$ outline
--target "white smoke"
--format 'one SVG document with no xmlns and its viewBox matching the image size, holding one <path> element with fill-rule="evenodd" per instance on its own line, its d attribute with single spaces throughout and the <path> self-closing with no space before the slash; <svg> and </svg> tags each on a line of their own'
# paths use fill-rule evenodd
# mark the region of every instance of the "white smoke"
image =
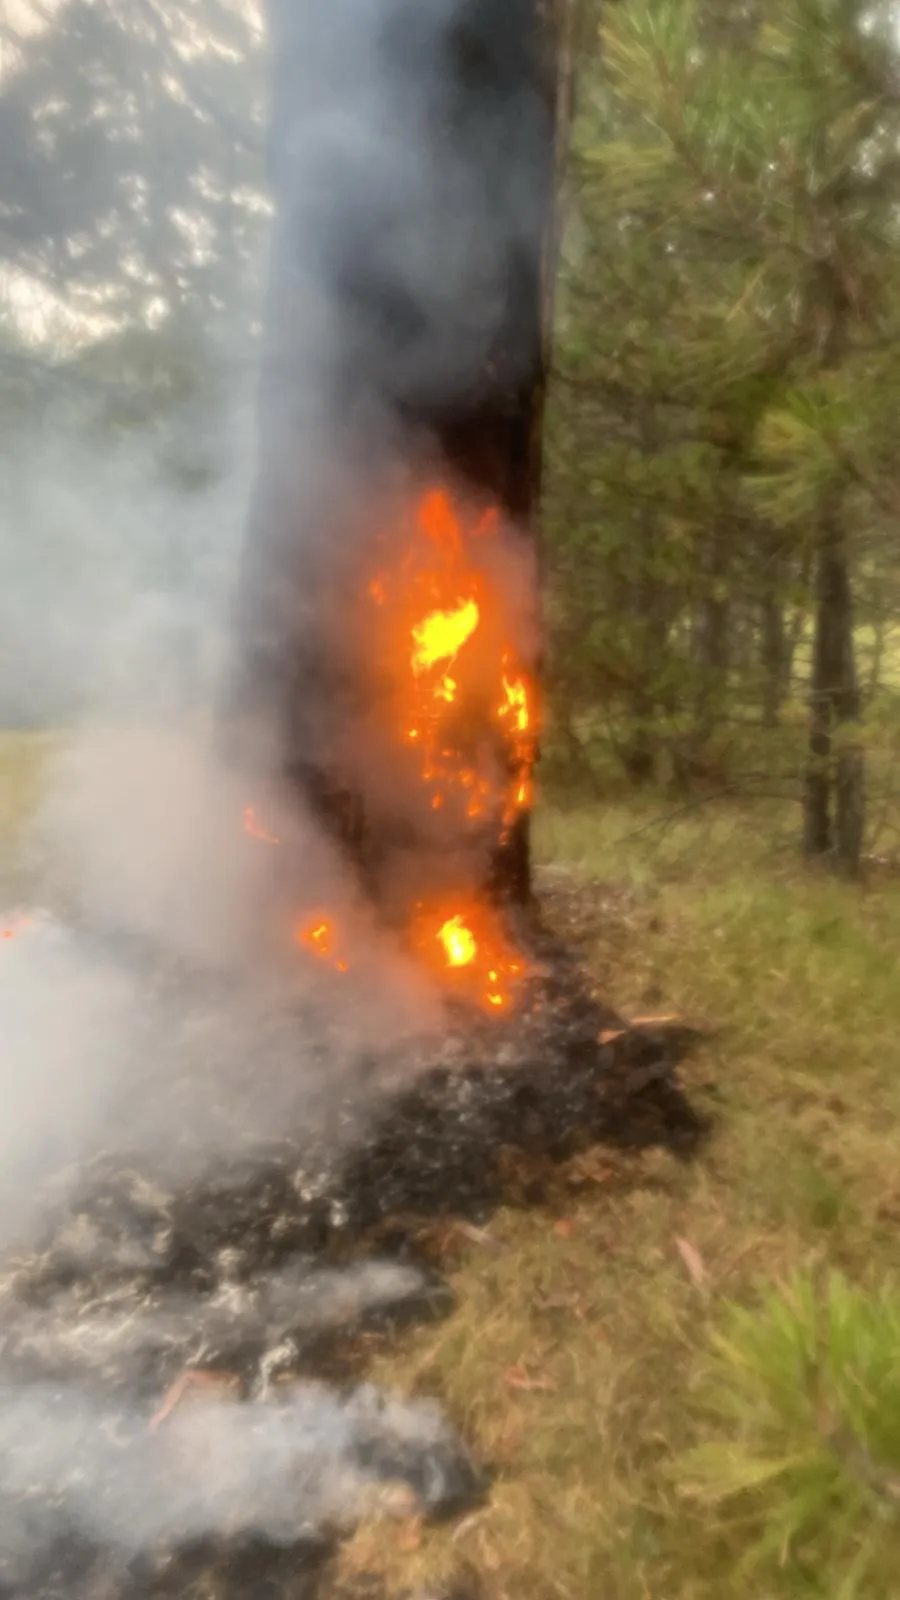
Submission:
<svg viewBox="0 0 900 1600">
<path fill-rule="evenodd" d="M 489 356 L 504 312 L 508 253 L 534 246 L 538 203 L 531 179 L 539 121 L 525 88 L 497 103 L 489 96 L 458 138 L 449 137 L 455 109 L 445 81 L 447 32 L 469 8 L 465 0 L 334 0 L 328 5 L 271 0 L 275 100 L 270 159 L 280 208 L 272 248 L 263 391 L 255 449 L 243 380 L 221 417 L 220 461 L 207 489 L 186 495 L 161 473 L 153 447 L 131 434 L 93 444 L 61 417 L 0 461 L 0 714 L 17 726 L 65 725 L 21 852 L 35 902 L 28 924 L 0 945 L 0 1248 L 27 1250 L 90 1158 L 116 1152 L 186 1181 L 264 1140 L 306 1131 L 343 1097 L 355 1097 L 363 1070 L 437 1020 L 434 1001 L 384 933 L 376 931 L 335 852 L 279 785 L 266 724 L 236 752 L 225 744 L 220 715 L 239 651 L 270 648 L 316 621 L 321 577 L 342 554 L 334 529 L 365 526 L 360 512 L 407 447 L 394 403 L 411 397 L 427 405 L 456 394 Z M 447 1439 L 434 1412 L 304 1389 L 284 1406 L 198 1407 L 166 1436 L 147 1437 L 146 1415 L 99 1406 L 88 1391 L 32 1387 L 0 1393 L 0 1559 L 15 1564 L 52 1527 L 71 1526 L 122 1551 L 251 1526 L 277 1541 L 357 1515 L 376 1477 L 383 1440 L 424 1452 Z M 326 908 L 349 936 L 348 974 L 338 974 L 297 945 L 297 920 Z M 383 319 L 353 309 L 360 281 L 383 297 Z M 243 829 L 250 806 L 277 847 Z M 232 629 L 238 590 L 245 602 L 239 644 Z M 252 500 L 245 561 L 239 549 Z"/>
<path fill-rule="evenodd" d="M 267 1063 L 277 1114 L 303 1119 L 317 1068 L 291 1022 L 297 994 L 334 976 L 299 952 L 292 932 L 301 916 L 327 908 L 357 936 L 341 1009 L 347 1044 L 330 1068 L 333 1091 L 352 1089 L 360 1039 L 399 1040 L 435 1015 L 416 980 L 359 909 L 357 891 L 319 830 L 280 789 L 265 704 L 257 740 L 226 749 L 220 716 L 238 655 L 267 649 L 316 625 L 322 570 L 341 555 L 340 528 L 372 536 L 365 514 L 382 466 L 403 456 L 394 400 L 451 396 L 489 354 L 502 317 L 510 253 L 535 242 L 540 197 L 534 187 L 535 142 L 541 134 L 536 95 L 523 87 L 475 98 L 462 121 L 449 84 L 449 36 L 472 10 L 465 0 L 318 5 L 271 0 L 273 118 L 269 150 L 278 214 L 273 238 L 253 512 L 240 565 L 255 452 L 243 369 L 219 421 L 218 472 L 204 492 L 180 493 L 159 469 L 159 441 L 122 431 L 93 448 L 88 428 L 61 430 L 70 410 L 2 464 L 8 492 L 0 502 L 0 694 L 20 721 L 44 722 L 58 711 L 71 727 L 45 774 L 44 800 L 23 847 L 37 895 L 65 915 L 109 935 L 101 956 L 78 941 L 24 937 L 0 947 L 1 1091 L 22 1118 L 6 1116 L 3 1138 L 15 1159 L 22 1214 L 39 1203 L 40 1184 L 23 1182 L 26 1170 L 109 1141 L 112 1110 L 138 1106 L 148 1154 L 188 1145 L 186 1097 L 174 1087 L 191 1075 L 218 1105 L 214 1063 L 222 1063 L 222 1094 Z M 116 941 L 143 940 L 149 957 L 230 975 L 228 1001 L 215 1012 L 162 1013 L 138 966 L 117 970 Z M 206 1118 L 199 1092 L 190 1107 L 196 1148 L 208 1151 L 203 1122 L 215 1121 L 217 1149 L 228 1119 Z M 243 832 L 248 805 L 282 842 L 276 850 Z M 231 629 L 238 586 L 250 620 L 236 643 Z M 197 428 L 196 405 L 168 425 L 170 434 Z M 263 699 L 285 686 L 262 675 Z M 289 1065 L 272 1067 L 278 1049 L 287 1049 Z"/>
<path fill-rule="evenodd" d="M 94 1396 L 50 1387 L 0 1393 L 4 1449 L 0 1470 L 0 1579 L 15 1590 L 27 1581 L 34 1553 L 62 1532 L 96 1540 L 124 1560 L 142 1551 L 184 1544 L 228 1530 L 232 1539 L 251 1532 L 286 1546 L 347 1530 L 366 1513 L 392 1508 L 405 1514 L 434 1508 L 471 1487 L 467 1460 L 434 1403 L 391 1401 L 367 1386 L 342 1399 L 319 1385 L 303 1384 L 278 1405 L 199 1401 L 187 1406 L 156 1434 L 147 1431 L 146 1419 L 124 1408 L 99 1407 Z"/>
</svg>

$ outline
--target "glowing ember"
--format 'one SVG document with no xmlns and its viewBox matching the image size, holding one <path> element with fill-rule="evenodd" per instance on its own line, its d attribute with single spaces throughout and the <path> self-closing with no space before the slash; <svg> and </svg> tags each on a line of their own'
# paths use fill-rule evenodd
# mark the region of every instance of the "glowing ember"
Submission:
<svg viewBox="0 0 900 1600">
<path fill-rule="evenodd" d="M 313 953 L 333 966 L 339 973 L 346 973 L 349 969 L 349 962 L 336 954 L 335 943 L 335 930 L 333 922 L 325 916 L 314 919 L 309 925 L 297 927 L 296 940 Z"/>
<path fill-rule="evenodd" d="M 0 926 L 0 942 L 6 942 L 11 941 L 15 938 L 26 928 L 31 925 L 32 921 L 30 917 L 24 916 L 16 919 L 13 923 L 4 926 Z"/>
<path fill-rule="evenodd" d="M 257 821 L 254 808 L 247 805 L 244 810 L 243 825 L 246 833 L 256 839 L 271 845 L 277 845 L 281 842 L 279 838 L 269 832 Z"/>
</svg>

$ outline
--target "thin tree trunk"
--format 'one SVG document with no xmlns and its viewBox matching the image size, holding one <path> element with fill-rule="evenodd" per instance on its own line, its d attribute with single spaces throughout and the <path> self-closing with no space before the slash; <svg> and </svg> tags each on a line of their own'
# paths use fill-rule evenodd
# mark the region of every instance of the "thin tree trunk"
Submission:
<svg viewBox="0 0 900 1600">
<path fill-rule="evenodd" d="M 784 696 L 784 665 L 786 644 L 783 607 L 774 593 L 768 593 L 763 602 L 762 631 L 762 655 L 763 677 L 762 702 L 762 724 L 766 730 L 776 730 L 779 725 Z"/>
<path fill-rule="evenodd" d="M 837 869 L 850 877 L 859 875 L 865 820 L 865 769 L 862 749 L 851 729 L 860 722 L 861 705 L 854 650 L 852 593 L 848 557 L 838 505 L 827 506 L 820 518 L 815 590 L 816 618 L 810 703 L 809 756 L 806 775 L 804 814 L 804 846 L 807 859 L 830 859 Z"/>
<path fill-rule="evenodd" d="M 885 618 L 880 614 L 874 626 L 873 649 L 868 678 L 867 694 L 869 699 L 874 698 L 880 687 L 887 627 Z"/>
<path fill-rule="evenodd" d="M 784 565 L 782 553 L 773 539 L 768 551 L 761 608 L 762 725 L 770 731 L 778 727 L 786 690 L 786 663 L 788 643 L 783 595 Z"/>
<path fill-rule="evenodd" d="M 807 598 L 810 586 L 813 567 L 812 552 L 807 546 L 803 553 L 800 577 L 800 586 L 804 599 L 793 607 L 791 618 L 786 630 L 786 638 L 783 685 L 783 698 L 787 699 L 791 690 L 796 653 L 804 631 L 808 606 Z"/>
<path fill-rule="evenodd" d="M 701 600 L 695 631 L 695 664 L 698 677 L 694 711 L 694 723 L 686 756 L 681 757 L 682 782 L 708 776 L 711 742 L 715 733 L 723 698 L 727 688 L 731 651 L 730 627 L 731 605 L 726 585 L 729 565 L 730 526 L 725 505 L 717 512 L 703 557 L 703 573 L 706 591 Z"/>
<path fill-rule="evenodd" d="M 866 789 L 865 758 L 857 731 L 861 721 L 861 700 L 855 655 L 850 559 L 844 522 L 844 483 L 837 477 L 826 489 L 818 520 L 815 587 L 816 621 L 810 701 L 809 747 L 804 814 L 804 843 L 807 859 L 827 859 L 843 876 L 859 876 L 865 824 Z M 848 320 L 852 311 L 844 281 L 831 261 L 820 262 L 809 286 L 811 312 L 827 319 L 822 364 L 823 371 L 836 370 L 846 356 L 848 345 Z"/>
<path fill-rule="evenodd" d="M 653 725 L 658 706 L 659 683 L 669 624 L 665 611 L 665 592 L 655 573 L 656 556 L 662 537 L 656 509 L 648 503 L 640 512 L 636 529 L 638 574 L 626 582 L 625 603 L 634 620 L 635 647 L 632 682 L 628 696 L 630 727 L 618 754 L 629 780 L 638 787 L 650 784 L 657 778 L 660 752 L 659 732 Z M 637 431 L 641 451 L 645 459 L 652 460 L 658 456 L 662 443 L 657 418 L 651 401 L 642 406 L 637 418 Z"/>
</svg>

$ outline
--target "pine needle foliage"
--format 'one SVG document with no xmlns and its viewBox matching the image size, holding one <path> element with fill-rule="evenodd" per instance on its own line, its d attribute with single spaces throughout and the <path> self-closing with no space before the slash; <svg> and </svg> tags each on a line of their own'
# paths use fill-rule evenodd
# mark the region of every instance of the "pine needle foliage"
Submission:
<svg viewBox="0 0 900 1600">
<path fill-rule="evenodd" d="M 599 9 L 586 0 L 585 50 L 571 176 L 550 432 L 546 522 L 551 686 L 558 745 L 591 765 L 612 755 L 629 780 L 705 781 L 738 787 L 763 771 L 773 787 L 799 795 L 811 677 L 817 566 L 826 511 L 848 572 L 858 673 L 867 689 L 878 681 L 885 636 L 899 625 L 894 420 L 900 400 L 900 212 L 900 55 L 891 7 L 848 0 L 644 0 Z"/>
</svg>

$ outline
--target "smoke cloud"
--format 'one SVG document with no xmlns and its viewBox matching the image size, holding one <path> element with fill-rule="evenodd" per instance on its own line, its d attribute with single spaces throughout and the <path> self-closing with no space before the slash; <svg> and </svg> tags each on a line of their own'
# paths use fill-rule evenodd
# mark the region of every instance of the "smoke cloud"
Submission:
<svg viewBox="0 0 900 1600">
<path fill-rule="evenodd" d="M 543 199 L 546 114 L 517 54 L 526 1 L 471 0 L 270 0 L 272 111 L 268 166 L 275 201 L 256 430 L 244 379 L 234 382 L 208 487 L 187 496 L 160 473 L 153 445 L 131 434 L 97 448 L 66 411 L 0 466 L 0 720 L 15 728 L 62 728 L 44 770 L 41 801 L 20 839 L 16 902 L 0 918 L 16 936 L 0 940 L 0 1250 L 27 1252 L 77 1191 L 85 1163 L 119 1159 L 183 1184 L 274 1139 L 322 1130 L 346 1138 L 380 1069 L 441 1019 L 435 996 L 362 903 L 358 885 L 284 776 L 285 741 L 315 761 L 331 733 L 327 677 L 352 661 L 353 628 L 319 671 L 339 628 L 333 603 L 348 567 L 413 486 L 455 471 L 436 446 L 437 426 L 493 370 L 513 393 L 535 366 L 535 329 L 520 307 L 534 303 Z M 63 1384 L 0 1389 L 0 1581 L 15 1586 L 40 1540 L 68 1526 L 122 1551 L 251 1527 L 278 1542 L 358 1516 L 388 1456 L 407 1480 L 449 1445 L 445 1425 L 431 1409 L 304 1388 L 280 1405 L 195 1406 L 169 1435 L 148 1436 L 141 1408 L 98 1403 L 94 1389 Z M 348 973 L 339 974 L 301 945 L 299 924 L 326 908 L 349 934 Z M 530 595 L 533 574 L 510 537 L 508 589 Z M 379 806 L 391 803 L 384 770 L 371 783 Z"/>
<path fill-rule="evenodd" d="M 315 760 L 335 709 L 321 673 L 300 670 L 319 655 L 341 672 L 340 620 L 329 605 L 343 572 L 408 481 L 434 466 L 427 419 L 453 409 L 492 359 L 506 361 L 513 385 L 534 363 L 533 331 L 510 284 L 538 270 L 546 113 L 521 61 L 529 5 L 442 0 L 297 5 L 271 0 L 269 176 L 276 201 L 255 440 L 245 380 L 235 381 L 220 433 L 219 474 L 202 494 L 180 495 L 161 479 L 153 447 L 128 435 L 95 451 L 84 425 L 77 440 L 52 427 L 4 467 L 10 489 L 0 530 L 0 634 L 9 720 L 25 723 L 80 719 L 45 772 L 44 802 L 22 846 L 36 894 L 71 923 L 0 947 L 0 1019 L 5 1097 L 24 1120 L 5 1119 L 19 1194 L 37 1196 L 24 1171 L 70 1157 L 108 1139 L 111 1116 L 158 1154 L 174 1143 L 161 1106 L 185 1102 L 171 1087 L 192 1074 L 208 1093 L 216 1059 L 233 1094 L 241 1051 L 258 1073 L 295 1029 L 287 1064 L 270 1088 L 275 1115 L 305 1115 L 305 1091 L 286 1103 L 277 1085 L 317 1078 L 295 1031 L 297 998 L 330 982 L 291 937 L 301 916 L 331 906 L 357 928 L 352 1009 L 330 1081 L 353 1083 L 353 1053 L 374 1022 L 386 1043 L 435 1020 L 421 984 L 384 939 L 373 942 L 355 883 L 283 778 L 287 716 L 294 745 Z M 230 975 L 228 1001 L 180 1008 L 149 993 L 138 951 L 188 969 Z M 382 812 L 394 801 L 389 774 L 372 756 L 364 726 L 349 719 L 357 764 Z M 237 681 L 246 690 L 243 740 L 224 739 L 221 714 Z M 506 588 L 531 594 L 527 560 L 508 547 Z M 249 806 L 280 847 L 247 836 L 241 823 Z M 101 954 L 82 939 L 83 926 L 107 935 Z M 199 1093 L 195 1146 L 206 1150 Z"/>
<path fill-rule="evenodd" d="M 286 1546 L 346 1531 L 367 1512 L 438 1508 L 471 1491 L 474 1475 L 470 1464 L 434 1404 L 392 1401 L 366 1385 L 343 1400 L 321 1386 L 305 1384 L 278 1405 L 195 1402 L 156 1435 L 147 1433 L 146 1418 L 123 1408 L 98 1406 L 94 1396 L 50 1388 L 0 1392 L 4 1450 L 0 1473 L 0 1580 L 15 1591 L 33 1575 L 34 1552 L 66 1533 L 96 1540 L 124 1561 L 138 1553 L 200 1540 L 227 1529 L 232 1540 L 250 1532 Z"/>
</svg>

